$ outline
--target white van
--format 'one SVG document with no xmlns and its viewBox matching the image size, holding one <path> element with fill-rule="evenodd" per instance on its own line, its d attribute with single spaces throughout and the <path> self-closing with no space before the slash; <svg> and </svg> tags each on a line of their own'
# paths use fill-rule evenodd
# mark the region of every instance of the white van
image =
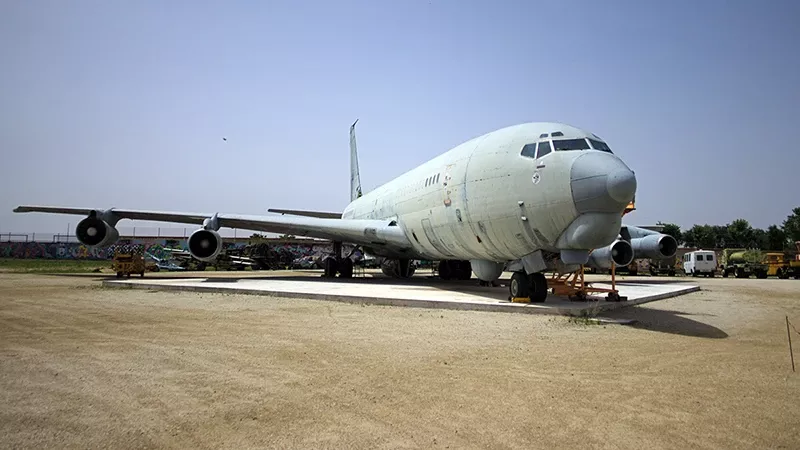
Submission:
<svg viewBox="0 0 800 450">
<path fill-rule="evenodd" d="M 695 277 L 704 274 L 709 277 L 713 277 L 717 269 L 717 260 L 716 255 L 713 251 L 697 250 L 685 254 L 683 258 L 683 267 L 684 271 L 687 275 L 691 275 Z"/>
</svg>

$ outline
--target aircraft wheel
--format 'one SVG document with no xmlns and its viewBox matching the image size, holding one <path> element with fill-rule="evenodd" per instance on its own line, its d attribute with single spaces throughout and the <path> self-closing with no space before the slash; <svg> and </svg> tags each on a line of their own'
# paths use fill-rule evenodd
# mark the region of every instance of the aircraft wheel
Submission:
<svg viewBox="0 0 800 450">
<path fill-rule="evenodd" d="M 340 261 L 338 269 L 340 278 L 352 278 L 353 274 L 353 261 L 349 258 L 344 258 Z"/>
<path fill-rule="evenodd" d="M 438 269 L 439 277 L 443 280 L 448 280 L 452 278 L 453 274 L 452 267 L 449 260 L 440 261 Z"/>
<path fill-rule="evenodd" d="M 516 272 L 512 275 L 511 280 L 509 284 L 509 288 L 511 299 L 523 297 L 529 297 L 530 293 L 530 284 L 528 276 L 524 272 Z"/>
<path fill-rule="evenodd" d="M 329 257 L 324 260 L 323 264 L 324 268 L 324 277 L 328 277 L 330 278 L 335 277 L 337 272 L 338 266 L 336 259 L 332 257 Z"/>
<path fill-rule="evenodd" d="M 467 280 L 471 279 L 472 275 L 472 270 L 470 261 L 459 261 L 458 266 L 458 274 L 457 278 L 460 280 Z"/>
<path fill-rule="evenodd" d="M 547 280 L 543 273 L 534 273 L 529 275 L 530 291 L 529 295 L 531 302 L 537 303 L 545 301 L 548 295 Z"/>
</svg>

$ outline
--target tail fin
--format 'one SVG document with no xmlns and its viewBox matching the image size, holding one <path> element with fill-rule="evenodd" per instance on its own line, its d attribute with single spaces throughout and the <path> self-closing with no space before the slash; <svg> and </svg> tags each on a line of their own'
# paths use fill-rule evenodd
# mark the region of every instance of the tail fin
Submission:
<svg viewBox="0 0 800 450">
<path fill-rule="evenodd" d="M 356 144 L 355 127 L 358 121 L 358 119 L 350 126 L 350 160 L 351 172 L 350 176 L 351 194 L 351 201 L 352 201 L 362 196 L 362 191 L 358 163 L 357 147 Z"/>
</svg>

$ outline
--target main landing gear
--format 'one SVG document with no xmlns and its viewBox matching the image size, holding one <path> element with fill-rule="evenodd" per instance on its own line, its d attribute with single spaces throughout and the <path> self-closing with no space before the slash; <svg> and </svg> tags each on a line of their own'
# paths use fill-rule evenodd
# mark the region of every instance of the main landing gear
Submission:
<svg viewBox="0 0 800 450">
<path fill-rule="evenodd" d="M 530 302 L 537 303 L 544 302 L 548 294 L 547 280 L 543 273 L 536 273 L 528 274 L 523 271 L 518 271 L 513 273 L 509 284 L 510 300 L 521 299 L 528 298 Z"/>
<path fill-rule="evenodd" d="M 351 257 L 342 257 L 342 243 L 334 241 L 333 244 L 333 254 L 326 257 L 323 261 L 324 272 L 323 277 L 328 278 L 335 278 L 338 272 L 340 278 L 353 278 L 353 263 Z"/>
</svg>

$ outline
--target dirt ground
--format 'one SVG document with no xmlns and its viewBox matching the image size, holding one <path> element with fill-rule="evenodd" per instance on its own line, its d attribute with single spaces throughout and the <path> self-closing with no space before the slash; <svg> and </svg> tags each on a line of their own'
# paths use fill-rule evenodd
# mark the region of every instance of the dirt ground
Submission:
<svg viewBox="0 0 800 450">
<path fill-rule="evenodd" d="M 373 306 L 257 296 L 121 290 L 100 287 L 99 276 L 55 276 L 0 273 L 0 447 L 75 448 L 344 448 L 800 448 L 800 373 L 791 373 L 785 315 L 800 328 L 800 280 L 698 279 L 703 291 L 613 312 L 606 316 L 638 318 L 638 326 L 581 324 L 562 317 Z M 800 334 L 793 332 L 797 362 L 800 371 Z"/>
</svg>

